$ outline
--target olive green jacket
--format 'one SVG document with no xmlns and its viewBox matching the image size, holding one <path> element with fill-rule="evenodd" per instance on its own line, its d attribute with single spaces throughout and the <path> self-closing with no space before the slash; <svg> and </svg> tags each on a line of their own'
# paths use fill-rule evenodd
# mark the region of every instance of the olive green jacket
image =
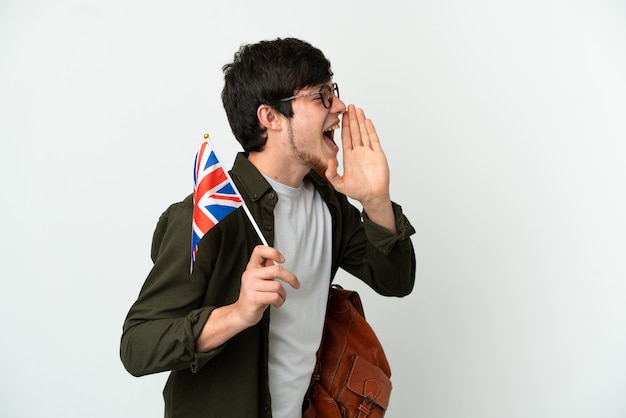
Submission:
<svg viewBox="0 0 626 418">
<path fill-rule="evenodd" d="M 201 240 L 193 270 L 190 276 L 191 230 L 193 203 L 190 195 L 185 200 L 172 205 L 161 215 L 154 233 L 151 253 L 154 264 L 124 323 L 120 352 L 123 364 L 131 374 L 138 376 L 164 371 L 171 371 L 164 391 L 165 416 L 171 418 L 192 418 L 196 417 L 239 418 L 271 417 L 270 396 L 268 386 L 268 341 L 269 309 L 258 324 L 243 331 L 221 346 L 206 353 L 195 353 L 194 346 L 203 326 L 214 308 L 233 303 L 238 297 L 241 277 L 253 248 L 261 242 L 242 208 L 237 209 L 209 231 Z M 345 196 L 334 191 L 324 179 L 312 172 L 308 178 L 315 186 L 330 210 L 333 230 L 331 277 L 321 278 L 330 284 L 339 267 L 361 279 L 381 295 L 404 296 L 412 292 L 415 273 L 415 254 L 409 237 L 415 231 L 398 206 L 394 204 L 398 234 L 393 234 L 370 221 L 348 202 Z M 272 213 L 278 197 L 263 177 L 243 154 L 238 154 L 231 172 L 231 176 L 269 244 L 273 244 L 274 219 Z"/>
</svg>

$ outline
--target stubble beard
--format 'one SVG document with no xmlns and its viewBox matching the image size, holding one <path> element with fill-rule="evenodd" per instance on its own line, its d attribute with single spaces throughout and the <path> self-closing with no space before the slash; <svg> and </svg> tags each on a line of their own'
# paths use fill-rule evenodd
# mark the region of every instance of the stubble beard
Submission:
<svg viewBox="0 0 626 418">
<path fill-rule="evenodd" d="M 323 175 L 326 170 L 326 161 L 325 161 L 309 152 L 302 150 L 297 146 L 294 133 L 291 124 L 289 124 L 287 129 L 290 149 L 295 156 L 299 160 L 308 166 L 319 174 Z"/>
</svg>

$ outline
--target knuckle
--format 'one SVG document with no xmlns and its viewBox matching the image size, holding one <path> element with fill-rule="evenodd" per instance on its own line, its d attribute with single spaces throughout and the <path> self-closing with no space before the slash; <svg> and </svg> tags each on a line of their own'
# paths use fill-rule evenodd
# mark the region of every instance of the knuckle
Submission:
<svg viewBox="0 0 626 418">
<path fill-rule="evenodd" d="M 267 290 L 270 292 L 275 293 L 279 292 L 281 288 L 281 284 L 278 281 L 274 280 L 268 280 L 267 286 Z"/>
<path fill-rule="evenodd" d="M 248 281 L 249 279 L 250 274 L 249 270 L 245 270 L 242 274 L 241 278 L 241 282 L 244 283 Z"/>
<path fill-rule="evenodd" d="M 271 265 L 273 266 L 268 266 L 268 273 L 273 276 L 279 277 L 283 274 L 281 273 L 285 270 L 283 268 L 277 265 Z"/>
</svg>

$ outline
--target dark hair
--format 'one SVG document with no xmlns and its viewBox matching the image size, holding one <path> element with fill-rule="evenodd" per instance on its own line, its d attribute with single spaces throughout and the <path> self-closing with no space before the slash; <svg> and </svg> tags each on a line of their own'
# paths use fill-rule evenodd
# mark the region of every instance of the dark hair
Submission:
<svg viewBox="0 0 626 418">
<path fill-rule="evenodd" d="M 267 140 L 266 129 L 258 122 L 257 109 L 262 104 L 268 104 L 282 114 L 290 118 L 293 116 L 291 101 L 281 102 L 277 100 L 293 95 L 295 91 L 308 87 L 326 83 L 333 78 L 330 64 L 321 51 L 304 41 L 292 38 L 276 39 L 243 46 L 235 53 L 233 62 L 223 66 L 225 82 L 222 92 L 222 100 L 232 132 L 243 147 L 246 153 L 262 151 Z"/>
</svg>

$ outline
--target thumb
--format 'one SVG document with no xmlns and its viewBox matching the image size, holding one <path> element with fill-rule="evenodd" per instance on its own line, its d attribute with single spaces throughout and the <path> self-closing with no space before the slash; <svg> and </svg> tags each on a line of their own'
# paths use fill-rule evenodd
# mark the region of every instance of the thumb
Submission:
<svg viewBox="0 0 626 418">
<path fill-rule="evenodd" d="M 326 178 L 336 190 L 343 182 L 343 178 L 338 172 L 338 161 L 335 159 L 328 160 L 328 165 L 325 174 Z"/>
</svg>

